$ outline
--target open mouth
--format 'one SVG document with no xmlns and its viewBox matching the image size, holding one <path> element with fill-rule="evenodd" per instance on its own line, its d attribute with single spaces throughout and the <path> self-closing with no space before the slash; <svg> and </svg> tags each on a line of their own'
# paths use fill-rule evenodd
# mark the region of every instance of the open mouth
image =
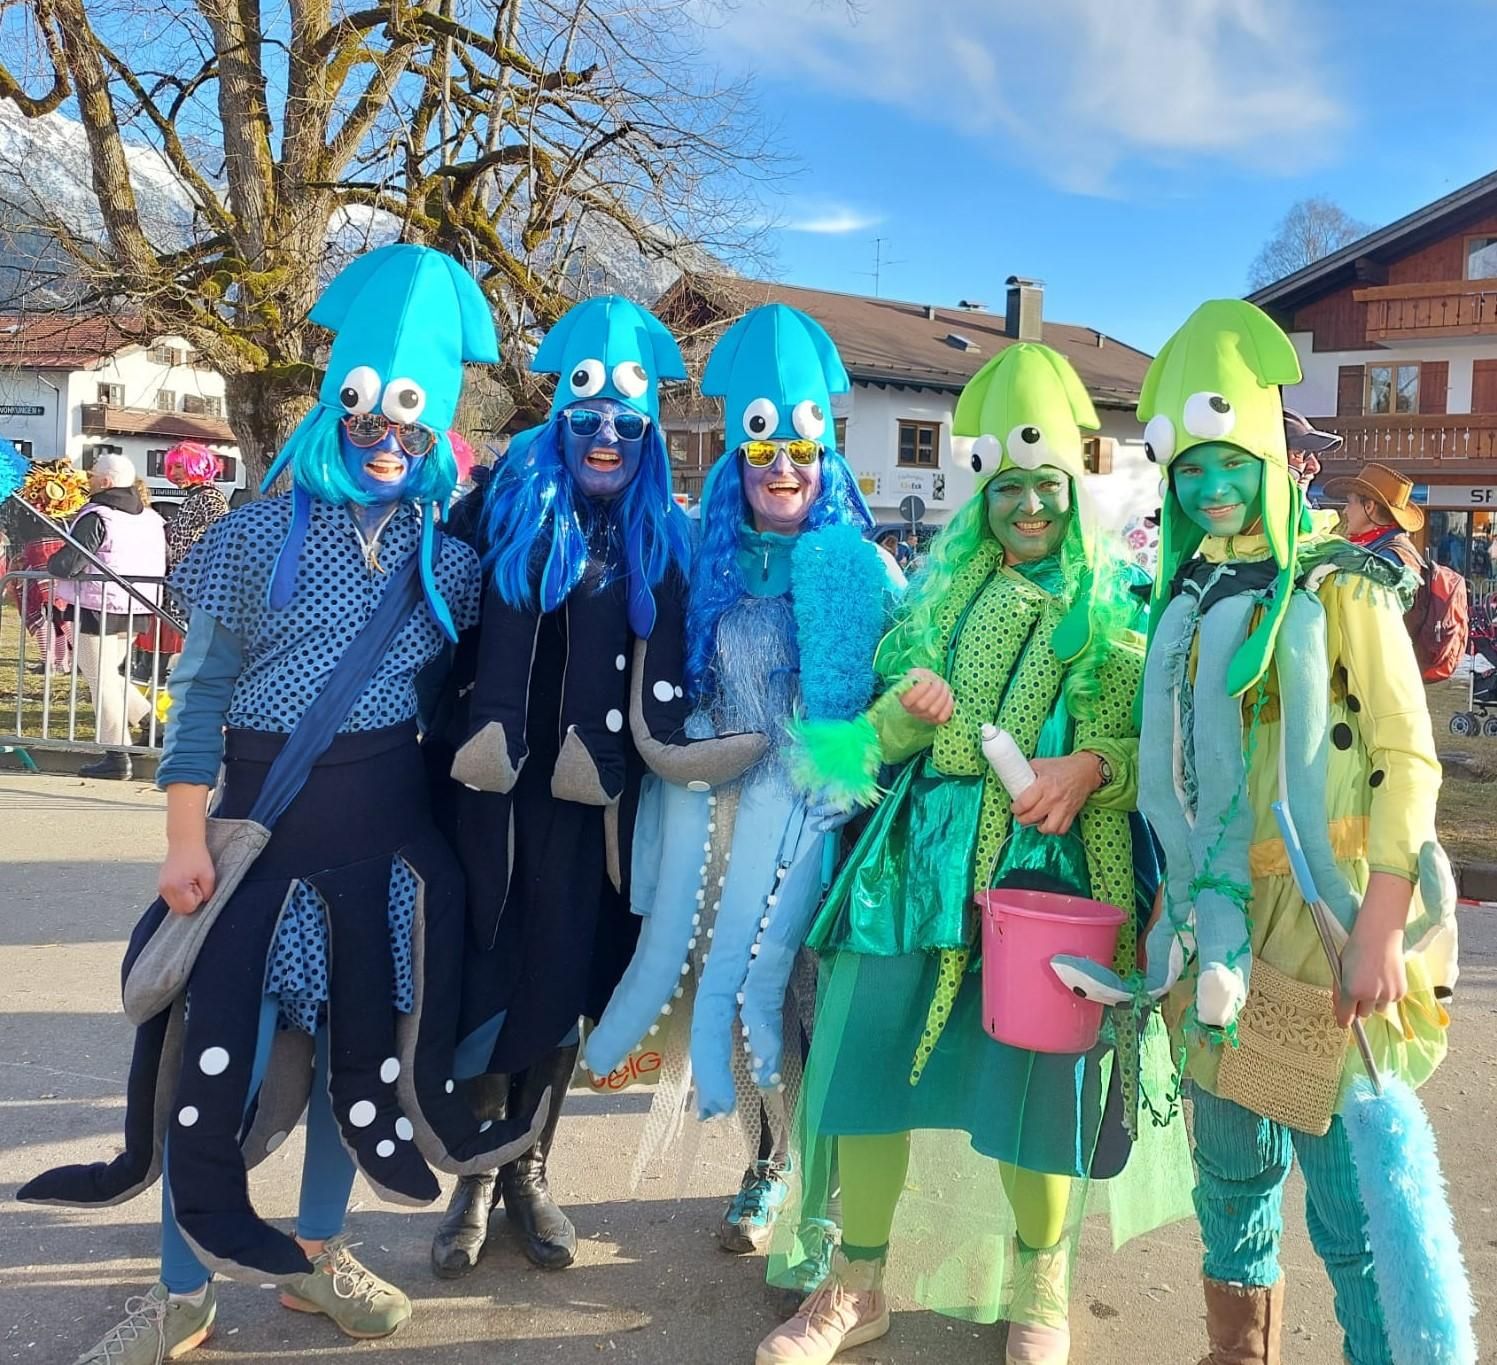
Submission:
<svg viewBox="0 0 1497 1365">
<path fill-rule="evenodd" d="M 801 493 L 802 485 L 796 480 L 776 480 L 768 483 L 765 488 L 771 495 L 779 497 L 790 497 L 797 496 Z"/>
<path fill-rule="evenodd" d="M 1203 509 L 1206 516 L 1215 520 L 1225 520 L 1241 512 L 1243 504 L 1234 502 L 1223 506 L 1215 507 L 1208 507 Z"/>
<path fill-rule="evenodd" d="M 391 456 L 381 455 L 366 462 L 364 468 L 371 477 L 381 482 L 396 482 L 403 478 L 406 471 L 404 462 Z"/>
<path fill-rule="evenodd" d="M 1047 520 L 1027 520 L 1023 521 L 1016 521 L 1014 525 L 1015 529 L 1022 534 L 1029 535 L 1041 535 L 1048 531 L 1053 523 Z"/>
<path fill-rule="evenodd" d="M 589 468 L 599 472 L 610 473 L 618 469 L 622 462 L 621 457 L 617 451 L 602 447 L 597 447 L 588 452 L 584 460 L 585 465 Z"/>
</svg>

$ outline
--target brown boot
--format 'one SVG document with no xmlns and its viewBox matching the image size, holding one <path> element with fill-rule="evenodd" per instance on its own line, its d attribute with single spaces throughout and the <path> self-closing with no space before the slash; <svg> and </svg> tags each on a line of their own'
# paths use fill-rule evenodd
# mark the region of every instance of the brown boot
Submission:
<svg viewBox="0 0 1497 1365">
<path fill-rule="evenodd" d="M 1204 1282 L 1207 1330 L 1212 1352 L 1199 1365 L 1281 1365 L 1281 1339 L 1284 1289 L 1282 1278 L 1269 1288 L 1234 1285 L 1206 1278 Z"/>
</svg>

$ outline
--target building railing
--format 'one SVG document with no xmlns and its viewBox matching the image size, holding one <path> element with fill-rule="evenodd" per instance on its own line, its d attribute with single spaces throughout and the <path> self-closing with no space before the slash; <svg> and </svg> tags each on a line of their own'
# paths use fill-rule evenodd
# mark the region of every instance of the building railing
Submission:
<svg viewBox="0 0 1497 1365">
<path fill-rule="evenodd" d="M 1497 461 L 1497 414 L 1405 415 L 1394 416 L 1320 417 L 1313 419 L 1315 426 L 1342 435 L 1345 443 L 1339 450 L 1320 457 L 1323 463 L 1376 461 L 1382 463 L 1414 462 L 1425 465 L 1447 462 Z"/>
<path fill-rule="evenodd" d="M 1497 334 L 1497 281 L 1428 283 L 1370 287 L 1354 291 L 1354 300 L 1366 306 L 1366 340 L 1374 344 L 1388 341 Z"/>
</svg>

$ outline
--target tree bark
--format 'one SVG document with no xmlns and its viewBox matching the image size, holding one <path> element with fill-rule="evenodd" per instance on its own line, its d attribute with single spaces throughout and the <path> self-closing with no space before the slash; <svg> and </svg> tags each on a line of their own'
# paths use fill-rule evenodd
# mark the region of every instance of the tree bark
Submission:
<svg viewBox="0 0 1497 1365">
<path fill-rule="evenodd" d="M 256 492 L 273 459 L 312 404 L 305 392 L 267 373 L 246 373 L 226 377 L 226 406 L 244 464 L 246 486 Z"/>
</svg>

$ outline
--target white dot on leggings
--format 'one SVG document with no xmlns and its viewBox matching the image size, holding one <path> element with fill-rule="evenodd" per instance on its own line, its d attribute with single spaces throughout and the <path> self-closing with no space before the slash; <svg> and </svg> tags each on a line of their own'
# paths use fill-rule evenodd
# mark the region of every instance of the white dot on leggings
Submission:
<svg viewBox="0 0 1497 1365">
<path fill-rule="evenodd" d="M 408 1118 L 402 1116 L 396 1120 L 395 1129 L 397 1137 L 404 1141 L 410 1141 L 413 1137 L 413 1126 Z"/>
<path fill-rule="evenodd" d="M 376 1146 L 376 1155 L 382 1158 L 388 1158 L 392 1156 L 396 1150 L 394 1142 L 387 1139 L 380 1141 Z"/>
<path fill-rule="evenodd" d="M 355 1127 L 364 1128 L 373 1123 L 377 1113 L 375 1105 L 367 1100 L 360 1100 L 352 1105 L 348 1113 L 349 1122 Z"/>
<path fill-rule="evenodd" d="M 179 1111 L 178 1120 L 183 1127 L 190 1127 L 196 1124 L 200 1114 L 196 1107 L 190 1105 L 184 1107 Z"/>
<path fill-rule="evenodd" d="M 230 1061 L 229 1053 L 224 1048 L 215 1046 L 205 1049 L 201 1054 L 199 1060 L 199 1067 L 203 1074 L 210 1076 L 217 1076 L 224 1072 L 228 1066 Z"/>
<path fill-rule="evenodd" d="M 389 1057 L 381 1065 L 379 1075 L 382 1082 L 386 1084 L 393 1084 L 398 1077 L 401 1069 L 399 1060 L 394 1057 Z"/>
</svg>

